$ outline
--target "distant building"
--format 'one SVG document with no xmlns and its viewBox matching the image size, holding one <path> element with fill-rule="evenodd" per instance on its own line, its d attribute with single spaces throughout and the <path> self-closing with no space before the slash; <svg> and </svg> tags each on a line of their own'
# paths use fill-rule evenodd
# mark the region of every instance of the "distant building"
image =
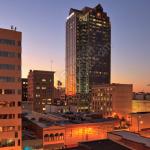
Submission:
<svg viewBox="0 0 150 150">
<path fill-rule="evenodd" d="M 22 45 L 21 47 L 22 39 L 22 33 L 12 29 L 13 30 L 4 29 L 0 28 L 0 150 L 22 150 L 22 129 L 21 112 L 22 114 L 21 107 L 21 57 Z"/>
<path fill-rule="evenodd" d="M 132 111 L 133 113 L 140 112 L 150 112 L 150 93 L 140 92 L 136 93 L 133 93 L 132 107 Z"/>
<path fill-rule="evenodd" d="M 32 101 L 33 101 L 33 109 L 34 111 L 44 113 L 46 110 L 46 105 L 51 105 L 54 97 L 54 72 L 50 71 L 31 70 L 30 71 L 28 77 L 28 99 Z"/>
<path fill-rule="evenodd" d="M 108 139 L 112 140 L 113 141 L 122 145 L 126 146 L 132 150 L 149 150 L 150 148 L 150 138 L 147 138 L 139 135 L 139 134 L 131 132 L 125 131 L 116 131 L 108 133 Z"/>
<path fill-rule="evenodd" d="M 27 91 L 28 87 L 28 79 L 26 78 L 22 78 L 22 101 L 27 101 L 28 99 L 28 89 Z"/>
<path fill-rule="evenodd" d="M 67 18 L 66 27 L 66 96 L 74 96 L 79 95 L 80 98 L 77 104 L 79 111 L 89 111 L 89 93 L 91 89 L 91 86 L 95 85 L 104 84 L 110 84 L 111 70 L 111 23 L 107 13 L 103 11 L 103 9 L 99 3 L 95 8 L 85 7 L 81 10 L 71 8 L 69 14 Z"/>
<path fill-rule="evenodd" d="M 140 112 L 150 112 L 150 100 L 144 100 L 146 99 L 142 100 L 143 99 L 139 100 L 141 99 L 135 100 L 136 99 L 132 100 L 132 111 L 133 113 Z"/>
<path fill-rule="evenodd" d="M 102 114 L 104 118 L 105 117 L 108 117 L 113 115 L 117 116 L 121 118 L 122 117 L 127 117 L 128 114 L 132 112 L 132 85 L 130 84 L 103 84 L 105 85 L 101 85 L 93 86 L 91 92 L 91 111 L 94 112 L 98 112 Z"/>
<path fill-rule="evenodd" d="M 133 99 L 136 100 L 150 100 L 150 93 L 140 92 L 136 93 L 133 93 Z"/>
<path fill-rule="evenodd" d="M 94 118 L 86 120 L 69 120 L 63 117 L 59 114 L 60 115 L 44 114 L 33 113 L 31 114 L 27 114 L 24 118 L 25 123 L 22 124 L 27 126 L 24 128 L 29 130 L 26 130 L 30 133 L 29 131 L 32 130 L 32 135 L 36 135 L 38 139 L 42 139 L 43 149 L 48 150 L 58 149 L 76 147 L 79 145 L 79 142 L 87 141 L 91 141 L 95 140 L 104 139 L 107 137 L 107 132 L 109 132 L 113 131 L 114 127 L 119 124 L 118 120 L 116 119 L 94 119 Z M 23 146 L 27 146 L 29 145 L 25 145 Z"/>
</svg>

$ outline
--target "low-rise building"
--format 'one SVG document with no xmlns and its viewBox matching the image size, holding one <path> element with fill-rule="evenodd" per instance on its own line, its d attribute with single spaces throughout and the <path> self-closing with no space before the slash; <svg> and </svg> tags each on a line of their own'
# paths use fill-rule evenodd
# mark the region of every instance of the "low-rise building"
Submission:
<svg viewBox="0 0 150 150">
<path fill-rule="evenodd" d="M 135 132 L 140 132 L 145 130 L 149 130 L 149 135 L 150 138 L 150 132 L 149 128 L 150 130 L 150 119 L 149 121 L 150 117 L 150 112 L 138 112 L 136 113 L 131 113 L 130 116 L 131 122 L 130 131 Z"/>
<path fill-rule="evenodd" d="M 44 113 L 46 110 L 45 106 L 47 105 L 51 105 L 54 97 L 54 72 L 50 71 L 33 70 L 30 70 L 28 77 L 28 99 L 32 101 L 33 101 L 33 110 L 37 112 Z"/>
<path fill-rule="evenodd" d="M 109 132 L 113 131 L 115 126 L 118 126 L 119 122 L 117 119 L 109 118 L 111 119 L 94 119 L 94 118 L 90 120 L 75 120 L 73 119 L 69 120 L 63 117 L 59 114 L 60 115 L 48 114 L 40 114 L 37 113 L 33 114 L 29 114 L 24 117 L 24 121 L 25 121 L 27 126 L 25 128 L 28 130 L 33 130 L 31 131 L 35 133 L 38 138 L 38 139 L 42 139 L 43 147 L 46 150 L 59 149 L 73 147 L 77 147 L 79 142 L 87 141 L 91 141 L 95 140 L 104 139 L 107 137 L 107 132 Z"/>
<path fill-rule="evenodd" d="M 104 118 L 105 117 L 108 117 L 114 115 L 120 116 L 119 117 L 119 118 L 123 117 L 127 117 L 130 112 L 131 114 L 132 110 L 132 88 L 133 90 L 132 84 L 103 84 L 105 85 L 100 85 L 94 86 L 92 87 L 91 96 L 91 111 L 94 112 L 98 112 L 102 114 Z"/>
</svg>

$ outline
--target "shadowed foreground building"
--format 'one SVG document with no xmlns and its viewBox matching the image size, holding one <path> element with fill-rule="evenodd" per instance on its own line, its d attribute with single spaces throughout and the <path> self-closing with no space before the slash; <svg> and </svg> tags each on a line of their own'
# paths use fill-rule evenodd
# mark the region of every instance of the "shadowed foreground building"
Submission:
<svg viewBox="0 0 150 150">
<path fill-rule="evenodd" d="M 66 96 L 78 96 L 79 98 L 78 105 L 79 111 L 84 111 L 89 109 L 89 91 L 91 90 L 91 86 L 95 85 L 104 84 L 110 84 L 111 68 L 111 24 L 106 12 L 104 12 L 100 4 L 93 8 L 85 7 L 81 10 L 71 8 L 69 14 L 67 18 L 66 27 Z"/>
<path fill-rule="evenodd" d="M 131 132 L 125 131 L 116 131 L 108 133 L 108 138 L 113 141 L 122 145 L 125 145 L 126 146 L 132 150 L 150 150 L 150 138 L 147 138 L 139 135 L 139 134 Z"/>
<path fill-rule="evenodd" d="M 21 122 L 21 49 L 22 51 L 21 45 L 22 37 L 22 33 L 15 30 L 1 29 L 0 30 L 0 150 L 21 150 L 22 141 Z"/>
<path fill-rule="evenodd" d="M 88 142 L 81 142 L 77 148 L 75 149 L 65 149 L 68 150 L 101 150 L 99 149 L 104 150 L 132 150 L 130 149 L 124 145 L 122 145 L 111 140 L 107 139 L 105 139 L 101 140 Z"/>
<path fill-rule="evenodd" d="M 50 71 L 33 70 L 30 70 L 28 77 L 28 97 L 29 101 L 33 101 L 33 109 L 34 111 L 44 113 L 46 110 L 46 105 L 51 105 L 52 101 L 53 101 L 54 93 L 54 72 Z"/>
</svg>

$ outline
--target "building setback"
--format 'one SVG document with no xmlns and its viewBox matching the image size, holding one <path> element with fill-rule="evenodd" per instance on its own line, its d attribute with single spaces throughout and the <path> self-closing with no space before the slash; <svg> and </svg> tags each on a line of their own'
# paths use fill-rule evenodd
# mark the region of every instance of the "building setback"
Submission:
<svg viewBox="0 0 150 150">
<path fill-rule="evenodd" d="M 21 112 L 21 52 L 22 48 L 21 45 L 22 37 L 22 33 L 12 29 L 13 30 L 4 29 L 0 28 L 0 150 L 21 150 L 22 141 Z"/>
<path fill-rule="evenodd" d="M 90 90 L 92 85 L 106 84 L 110 84 L 111 68 L 111 24 L 106 12 L 104 12 L 100 4 L 93 8 L 85 7 L 81 10 L 71 8 L 69 14 L 67 18 L 66 27 L 66 96 L 73 96 L 77 94 L 82 95 L 80 99 L 81 101 L 85 101 L 88 99 L 84 97 L 86 97 Z"/>
<path fill-rule="evenodd" d="M 28 77 L 28 97 L 29 101 L 33 101 L 33 110 L 37 112 L 44 113 L 46 110 L 46 105 L 50 105 L 52 103 L 54 95 L 54 72 L 50 71 L 31 70 L 30 71 Z"/>
</svg>

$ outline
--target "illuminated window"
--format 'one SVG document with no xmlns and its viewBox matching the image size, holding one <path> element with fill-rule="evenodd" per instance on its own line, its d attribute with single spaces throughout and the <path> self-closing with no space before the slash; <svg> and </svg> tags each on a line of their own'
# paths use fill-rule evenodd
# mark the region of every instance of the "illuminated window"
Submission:
<svg viewBox="0 0 150 150">
<path fill-rule="evenodd" d="M 45 80 L 43 77 L 42 82 L 46 82 L 46 78 Z"/>
<path fill-rule="evenodd" d="M 42 87 L 42 90 L 45 90 L 46 88 L 47 87 Z"/>
<path fill-rule="evenodd" d="M 36 94 L 36 97 L 40 97 L 40 94 Z"/>
</svg>

